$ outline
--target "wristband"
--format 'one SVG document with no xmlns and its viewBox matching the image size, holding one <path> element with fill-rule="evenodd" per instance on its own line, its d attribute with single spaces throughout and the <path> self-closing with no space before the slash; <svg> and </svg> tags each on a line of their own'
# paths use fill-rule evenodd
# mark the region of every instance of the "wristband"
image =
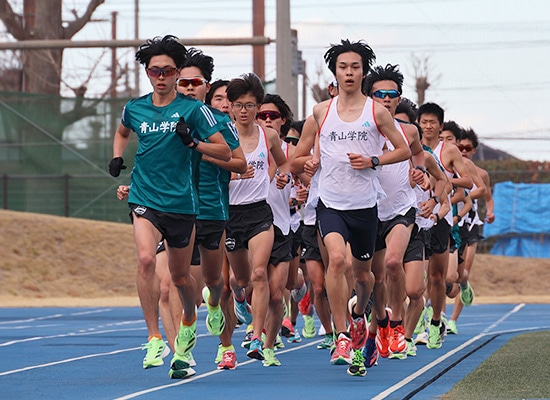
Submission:
<svg viewBox="0 0 550 400">
<path fill-rule="evenodd" d="M 414 168 L 419 170 L 423 172 L 423 173 L 427 173 L 427 171 L 425 167 L 423 166 L 418 165 L 420 166 L 415 166 Z"/>
<path fill-rule="evenodd" d="M 239 173 L 237 173 L 237 178 L 235 179 L 240 180 L 241 180 L 241 174 Z"/>
</svg>

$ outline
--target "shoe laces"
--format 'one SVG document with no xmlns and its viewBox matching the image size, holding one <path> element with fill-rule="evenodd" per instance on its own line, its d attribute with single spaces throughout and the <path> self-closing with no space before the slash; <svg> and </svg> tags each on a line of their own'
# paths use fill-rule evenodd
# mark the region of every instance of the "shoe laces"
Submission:
<svg viewBox="0 0 550 400">
<path fill-rule="evenodd" d="M 231 351 L 225 351 L 222 356 L 222 360 L 224 363 L 228 363 L 233 362 L 233 361 L 235 357 L 235 353 Z"/>
</svg>

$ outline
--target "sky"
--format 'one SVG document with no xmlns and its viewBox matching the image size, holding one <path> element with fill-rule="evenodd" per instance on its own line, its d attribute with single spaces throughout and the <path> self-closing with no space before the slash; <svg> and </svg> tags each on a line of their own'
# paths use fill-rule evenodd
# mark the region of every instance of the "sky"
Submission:
<svg viewBox="0 0 550 400">
<path fill-rule="evenodd" d="M 550 0 L 291 0 L 291 28 L 298 30 L 298 47 L 306 61 L 309 85 L 320 81 L 325 86 L 332 78 L 323 61 L 323 55 L 331 43 L 338 43 L 340 39 L 365 40 L 377 54 L 376 65 L 398 64 L 405 77 L 404 96 L 415 101 L 413 58 L 428 60 L 428 75 L 432 84 L 426 94 L 426 101 L 438 102 L 446 111 L 446 119 L 474 129 L 483 143 L 526 160 L 550 161 L 550 79 L 548 75 L 550 59 Z M 175 1 L 171 0 L 140 0 L 139 35 L 142 39 L 172 34 L 181 38 L 206 38 L 249 37 L 252 33 L 252 0 Z M 110 51 L 96 49 L 67 49 L 64 60 L 64 80 L 75 87 L 89 72 L 90 66 L 101 60 L 94 74 L 88 95 L 93 96 L 104 92 L 109 78 Z M 134 39 L 134 0 L 106 0 L 93 15 L 94 20 L 75 36 L 73 40 L 111 39 L 111 13 L 118 10 L 117 35 L 119 39 Z M 215 58 L 214 79 L 229 79 L 252 70 L 252 49 L 247 46 L 230 47 L 204 46 L 201 50 Z M 266 36 L 275 38 L 276 0 L 265 0 Z M 266 46 L 266 80 L 275 79 L 275 43 Z M 64 0 L 64 15 L 70 18 L 69 10 L 73 8 L 82 13 L 89 0 Z M 132 64 L 135 49 L 118 49 L 119 62 Z M 151 90 L 148 80 L 142 71 L 139 85 L 143 94 Z M 311 110 L 315 101 L 308 95 L 306 109 Z"/>
</svg>

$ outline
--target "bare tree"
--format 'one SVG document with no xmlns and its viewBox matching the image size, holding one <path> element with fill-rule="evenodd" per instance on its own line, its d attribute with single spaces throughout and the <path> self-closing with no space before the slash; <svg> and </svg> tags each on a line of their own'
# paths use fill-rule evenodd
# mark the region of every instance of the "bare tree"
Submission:
<svg viewBox="0 0 550 400">
<path fill-rule="evenodd" d="M 324 101 L 330 98 L 328 90 L 328 83 L 326 83 L 327 80 L 324 73 L 325 70 L 322 65 L 318 65 L 316 69 L 316 82 L 312 84 L 311 89 L 312 95 L 314 99 L 317 103 Z"/>
<path fill-rule="evenodd" d="M 8 0 L 0 0 L 0 18 L 6 27 L 7 31 L 18 41 L 33 40 L 45 40 L 70 39 L 86 25 L 93 13 L 106 0 L 90 0 L 85 11 L 80 16 L 75 9 L 72 13 L 74 17 L 73 21 L 63 22 L 62 17 L 62 0 L 23 0 L 24 11 L 22 15 L 16 14 Z M 63 49 L 41 49 L 39 50 L 27 50 L 21 51 L 21 55 L 23 75 L 23 91 L 29 93 L 38 93 L 58 95 L 60 91 L 61 74 L 62 68 Z"/>
<path fill-rule="evenodd" d="M 436 82 L 440 79 L 440 74 L 433 77 L 428 76 L 431 68 L 432 68 L 429 62 L 430 60 L 430 56 L 426 56 L 421 58 L 412 53 L 411 55 L 412 63 L 414 71 L 415 83 L 415 88 L 417 95 L 417 103 L 420 107 L 425 101 L 426 91 L 430 88 L 432 84 Z"/>
</svg>

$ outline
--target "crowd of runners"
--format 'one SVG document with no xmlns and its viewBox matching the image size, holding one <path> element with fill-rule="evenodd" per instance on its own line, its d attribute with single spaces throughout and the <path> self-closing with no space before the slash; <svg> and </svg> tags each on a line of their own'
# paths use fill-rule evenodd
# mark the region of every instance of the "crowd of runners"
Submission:
<svg viewBox="0 0 550 400">
<path fill-rule="evenodd" d="M 327 89 L 331 98 L 314 106 L 311 116 L 297 121 L 285 100 L 276 94 L 266 93 L 260 78 L 249 72 L 233 79 L 212 81 L 215 60 L 196 48 L 185 48 L 174 35 L 150 39 L 136 52 L 136 60 L 143 65 L 154 91 L 126 103 L 115 137 L 109 171 L 116 178 L 125 167 L 123 157 L 133 131 L 139 140 L 129 184 L 118 187 L 117 198 L 128 201 L 137 251 L 137 289 L 148 332 L 143 368 L 160 367 L 171 351 L 169 377 L 182 379 L 194 376 L 197 308 L 204 303 L 207 308 L 206 327 L 221 342 L 212 357 L 220 369 L 235 369 L 238 364 L 235 346 L 246 347 L 248 357 L 261 360 L 265 367 L 281 366 L 276 351 L 288 344 L 323 335 L 317 349 L 327 352 L 327 363 L 348 365 L 347 374 L 361 377 L 382 358 L 405 359 L 417 354 L 419 344 L 433 350 L 442 347 L 446 334 L 458 334 L 457 321 L 464 306 L 471 306 L 475 294 L 468 280 L 483 223 L 495 220 L 488 173 L 470 161 L 478 145 L 476 133 L 444 118 L 444 110 L 434 102 L 418 106 L 401 96 L 404 78 L 397 65 L 375 66 L 375 53 L 366 42 L 342 40 L 328 48 L 323 58 L 334 78 Z M 446 298 L 455 298 L 452 316 L 445 316 Z M 245 337 L 235 337 L 234 330 L 239 324 L 247 326 Z M 483 220 L 478 213 L 481 198 L 487 208 Z M 315 312 L 321 325 L 315 326 Z"/>
</svg>

